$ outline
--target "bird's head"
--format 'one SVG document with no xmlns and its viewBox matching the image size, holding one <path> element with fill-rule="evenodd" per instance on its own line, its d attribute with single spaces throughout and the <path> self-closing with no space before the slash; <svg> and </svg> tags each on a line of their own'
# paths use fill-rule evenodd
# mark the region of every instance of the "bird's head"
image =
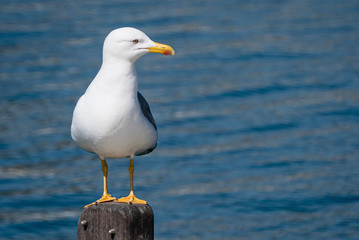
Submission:
<svg viewBox="0 0 359 240">
<path fill-rule="evenodd" d="M 154 42 L 144 33 L 138 29 L 127 27 L 115 29 L 106 37 L 104 44 L 103 52 L 104 58 L 108 58 L 128 61 L 135 62 L 139 58 L 145 54 L 149 52 L 161 53 L 167 55 L 174 55 L 174 51 L 171 47 L 167 45 Z"/>
</svg>

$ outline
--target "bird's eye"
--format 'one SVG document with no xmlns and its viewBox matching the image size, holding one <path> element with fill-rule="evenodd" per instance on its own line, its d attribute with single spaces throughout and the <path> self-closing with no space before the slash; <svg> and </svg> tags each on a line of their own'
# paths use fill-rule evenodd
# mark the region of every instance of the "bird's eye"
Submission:
<svg viewBox="0 0 359 240">
<path fill-rule="evenodd" d="M 132 41 L 135 45 L 136 44 L 140 41 L 137 39 L 136 39 Z"/>
</svg>

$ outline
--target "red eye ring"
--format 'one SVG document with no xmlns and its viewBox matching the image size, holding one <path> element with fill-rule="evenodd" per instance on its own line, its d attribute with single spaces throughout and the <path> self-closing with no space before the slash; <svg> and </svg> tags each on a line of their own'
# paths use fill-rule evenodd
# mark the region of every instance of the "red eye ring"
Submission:
<svg viewBox="0 0 359 240">
<path fill-rule="evenodd" d="M 132 41 L 135 45 L 136 44 L 140 41 L 137 39 L 136 39 Z"/>
</svg>

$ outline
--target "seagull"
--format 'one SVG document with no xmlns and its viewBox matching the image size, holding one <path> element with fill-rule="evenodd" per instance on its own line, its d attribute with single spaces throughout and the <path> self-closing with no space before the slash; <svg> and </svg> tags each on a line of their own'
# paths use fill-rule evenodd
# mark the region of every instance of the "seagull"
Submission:
<svg viewBox="0 0 359 240">
<path fill-rule="evenodd" d="M 99 71 L 85 92 L 79 99 L 73 113 L 71 132 L 73 140 L 83 149 L 89 152 L 97 154 L 101 160 L 104 188 L 103 194 L 101 198 L 85 207 L 95 204 L 112 201 L 133 204 L 147 204 L 147 202 L 136 197 L 133 190 L 134 157 L 150 153 L 156 148 L 158 136 L 156 125 L 148 104 L 142 94 L 138 92 L 138 81 L 134 63 L 142 56 L 150 52 L 168 55 L 175 55 L 174 51 L 170 46 L 154 42 L 144 33 L 137 29 L 129 27 L 114 29 L 105 39 L 103 47 L 103 61 Z M 130 193 L 127 197 L 117 198 L 111 196 L 108 191 L 107 182 L 108 166 L 105 158 L 126 158 L 130 157 L 130 161 L 128 169 L 130 177 Z"/>
</svg>

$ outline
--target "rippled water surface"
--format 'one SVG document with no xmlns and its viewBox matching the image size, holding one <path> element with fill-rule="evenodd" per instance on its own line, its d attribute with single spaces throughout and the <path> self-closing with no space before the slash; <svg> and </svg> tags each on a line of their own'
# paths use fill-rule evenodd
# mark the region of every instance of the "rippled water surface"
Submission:
<svg viewBox="0 0 359 240">
<path fill-rule="evenodd" d="M 138 196 L 147 200 L 155 211 L 155 238 L 161 239 L 359 239 L 359 2 L 354 0 L 302 1 L 138 1 L 22 1 L 4 0 L 1 5 L 0 40 L 1 63 L 0 88 L 0 239 L 76 239 L 77 221 L 84 205 L 98 198 L 102 192 L 102 177 L 99 158 L 80 149 L 71 140 L 70 129 L 73 107 L 100 67 L 103 38 L 113 29 L 122 26 L 132 26 L 143 30 L 155 41 L 171 45 L 176 51 L 174 58 L 150 53 L 138 61 L 139 89 L 146 96 L 158 126 L 160 141 L 156 150 L 148 155 L 136 158 L 135 187 Z M 128 159 L 108 160 L 110 192 L 118 198 L 129 192 Z"/>
</svg>

